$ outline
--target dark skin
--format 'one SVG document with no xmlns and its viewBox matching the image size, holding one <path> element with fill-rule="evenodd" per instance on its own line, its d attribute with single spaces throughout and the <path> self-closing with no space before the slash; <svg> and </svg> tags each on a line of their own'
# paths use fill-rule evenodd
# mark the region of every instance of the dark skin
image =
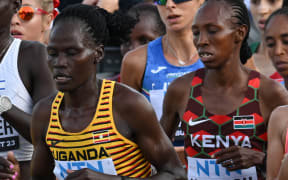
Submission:
<svg viewBox="0 0 288 180">
<path fill-rule="evenodd" d="M 284 79 L 286 90 L 288 87 L 288 70 L 287 66 L 288 60 L 288 49 L 287 38 L 288 34 L 287 27 L 287 15 L 276 15 L 270 20 L 265 29 L 265 45 L 267 48 L 268 53 L 271 60 L 275 68 L 278 72 Z"/>
<path fill-rule="evenodd" d="M 20 76 L 23 83 L 30 95 L 34 105 L 42 98 L 49 95 L 55 91 L 55 87 L 50 73 L 46 62 L 47 56 L 45 48 L 42 44 L 35 42 L 22 41 L 19 51 L 18 67 Z M 0 24 L 0 38 L 2 39 L 0 45 L 0 50 L 4 49 L 7 45 L 7 43 L 13 39 L 10 35 L 10 22 L 13 15 L 20 6 L 21 5 L 19 0 L 5 0 L 0 8 L 1 13 Z M 24 138 L 30 142 L 32 142 L 30 134 L 31 115 L 24 112 L 13 105 L 13 107 L 8 111 L 4 112 L 1 116 L 21 134 Z M 3 157 L 0 158 L 1 165 L 4 167 L 0 169 L 0 179 L 12 179 L 16 171 L 19 175 L 19 165 L 21 172 L 21 179 L 30 179 L 30 161 L 22 161 L 18 163 L 13 154 L 10 154 L 7 159 Z M 15 168 L 8 168 L 12 165 L 13 164 Z M 1 62 L 3 57 L 0 57 L 0 64 Z"/>
<path fill-rule="evenodd" d="M 95 61 L 100 61 L 103 55 L 103 46 L 91 47 L 82 43 L 93 38 L 85 39 L 79 29 L 83 24 L 79 21 L 65 20 L 56 25 L 52 30 L 50 40 L 48 47 L 49 56 L 49 63 L 53 69 L 53 72 L 58 90 L 65 91 L 65 97 L 59 111 L 62 126 L 65 131 L 72 132 L 79 132 L 86 128 L 93 118 L 97 105 L 102 81 L 96 78 L 96 65 Z M 116 84 L 113 95 L 113 115 L 117 130 L 125 137 L 135 142 L 140 148 L 145 157 L 157 168 L 158 174 L 152 177 L 152 179 L 186 179 L 185 171 L 181 166 L 176 154 L 170 141 L 167 137 L 157 121 L 156 116 L 149 102 L 141 95 L 137 92 L 121 84 Z M 54 164 L 54 160 L 50 151 L 45 142 L 45 138 L 50 116 L 51 105 L 55 95 L 41 101 L 36 107 L 33 112 L 32 129 L 32 134 L 33 144 L 35 148 L 32 163 L 32 173 L 33 179 L 55 179 L 53 172 Z M 75 172 L 71 171 L 66 179 L 120 179 L 120 177 L 100 173 L 87 169 L 83 169 Z M 59 80 L 59 74 L 64 77 L 68 77 L 64 80 Z M 70 55 L 69 52 L 76 52 Z"/>
<path fill-rule="evenodd" d="M 130 34 L 130 39 L 126 42 L 122 44 L 121 45 L 121 51 L 122 55 L 125 55 L 127 52 L 132 50 L 140 46 L 144 45 L 160 36 L 161 35 L 160 32 L 156 31 L 158 26 L 156 21 L 155 18 L 156 15 L 151 15 L 147 16 L 143 14 L 144 12 L 141 13 L 139 17 L 139 22 L 135 25 Z"/>
<path fill-rule="evenodd" d="M 231 8 L 224 3 L 212 1 L 206 4 L 197 14 L 192 27 L 194 35 L 194 43 L 202 60 L 205 65 L 206 73 L 201 90 L 204 104 L 208 111 L 214 114 L 228 114 L 234 111 L 241 103 L 247 90 L 248 76 L 251 70 L 243 66 L 240 62 L 240 48 L 243 40 L 247 33 L 247 27 L 244 25 L 234 28 L 231 22 Z M 187 105 L 191 88 L 191 81 L 196 73 L 192 72 L 175 80 L 169 87 L 164 102 L 164 112 L 161 120 L 161 124 L 169 137 L 173 139 L 173 134 L 175 133 L 175 129 L 182 118 Z M 230 171 L 248 168 L 252 166 L 263 164 L 265 154 L 254 150 L 237 146 L 233 146 L 226 149 L 222 149 L 213 155 L 212 158 L 217 158 L 217 163 L 220 163 Z M 262 116 L 267 125 L 271 113 L 277 106 L 287 104 L 288 102 L 288 94 L 282 86 L 273 80 L 269 79 L 260 74 L 259 102 Z M 234 160 L 234 167 L 228 167 L 232 164 L 225 161 L 230 159 Z M 202 56 L 202 52 L 212 54 L 208 57 Z"/>
<path fill-rule="evenodd" d="M 270 118 L 268 129 L 268 136 L 267 171 L 267 180 L 271 180 L 277 178 L 280 168 L 285 169 L 281 162 L 284 157 L 285 153 L 286 135 L 288 126 L 287 114 L 287 106 L 283 106 L 274 110 Z M 284 79 L 286 90 L 288 86 L 288 55 L 288 48 L 286 39 L 288 35 L 287 27 L 287 15 L 285 14 L 273 16 L 267 25 L 265 29 L 265 44 L 267 47 L 268 53 L 272 61 L 274 66 Z M 283 171 L 279 175 L 286 172 L 282 170 Z M 287 156 L 285 161 L 287 164 Z"/>
</svg>

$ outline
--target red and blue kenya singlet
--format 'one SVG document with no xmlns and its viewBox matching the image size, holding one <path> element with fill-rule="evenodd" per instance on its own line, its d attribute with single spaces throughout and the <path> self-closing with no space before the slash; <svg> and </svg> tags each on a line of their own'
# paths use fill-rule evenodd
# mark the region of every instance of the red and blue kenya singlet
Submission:
<svg viewBox="0 0 288 180">
<path fill-rule="evenodd" d="M 213 114 L 207 111 L 207 110 L 203 103 L 201 88 L 205 74 L 205 70 L 200 68 L 196 73 L 191 83 L 191 91 L 188 103 L 182 121 L 182 129 L 185 134 L 185 153 L 187 154 L 188 172 L 188 176 L 189 180 L 195 179 L 200 180 L 209 179 L 218 180 L 245 179 L 264 179 L 261 174 L 261 173 L 256 170 L 256 167 L 230 172 L 220 164 L 216 164 L 216 160 L 211 158 L 211 155 L 224 148 L 227 148 L 233 146 L 239 146 L 252 149 L 258 151 L 266 152 L 267 136 L 266 126 L 260 111 L 258 94 L 260 83 L 260 74 L 255 71 L 251 71 L 249 75 L 248 88 L 244 99 L 239 107 L 232 113 L 224 115 Z"/>
</svg>

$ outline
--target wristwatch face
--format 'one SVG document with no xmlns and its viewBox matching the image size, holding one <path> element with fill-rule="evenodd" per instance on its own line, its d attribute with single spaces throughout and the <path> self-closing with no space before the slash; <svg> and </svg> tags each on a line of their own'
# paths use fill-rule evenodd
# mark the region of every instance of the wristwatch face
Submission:
<svg viewBox="0 0 288 180">
<path fill-rule="evenodd" d="M 0 99 L 0 109 L 4 112 L 8 110 L 12 107 L 12 104 L 9 98 L 5 96 L 1 96 Z"/>
</svg>

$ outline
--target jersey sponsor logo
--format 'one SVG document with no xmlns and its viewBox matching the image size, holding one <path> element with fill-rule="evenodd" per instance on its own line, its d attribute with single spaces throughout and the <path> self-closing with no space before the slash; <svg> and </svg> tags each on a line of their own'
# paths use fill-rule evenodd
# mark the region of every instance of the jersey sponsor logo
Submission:
<svg viewBox="0 0 288 180">
<path fill-rule="evenodd" d="M 191 141 L 191 146 L 194 147 L 214 148 L 221 148 L 223 147 L 227 148 L 231 146 L 238 146 L 250 148 L 252 147 L 251 144 L 250 140 L 248 136 L 236 136 L 230 135 L 232 136 L 211 135 L 201 135 L 197 134 L 193 135 L 194 134 L 190 135 Z"/>
<path fill-rule="evenodd" d="M 252 115 L 249 115 L 245 116 L 234 116 L 233 119 L 233 123 L 234 129 L 254 129 L 255 127 L 255 123 L 254 116 Z"/>
<path fill-rule="evenodd" d="M 169 73 L 165 76 L 168 78 L 177 78 L 184 75 L 189 73 L 190 72 L 192 71 L 188 71 L 186 72 L 181 72 L 173 73 Z"/>
<path fill-rule="evenodd" d="M 221 164 L 217 164 L 215 159 L 204 159 L 187 157 L 188 161 L 188 179 L 191 180 L 207 180 L 211 179 L 216 180 L 257 180 L 257 176 L 256 167 L 251 167 L 247 169 L 242 169 L 234 171 L 230 171 L 226 168 L 224 168 Z"/>
<path fill-rule="evenodd" d="M 108 142 L 110 141 L 109 131 L 105 130 L 107 131 L 99 131 L 92 133 L 93 135 L 93 143 L 96 144 Z"/>
<path fill-rule="evenodd" d="M 0 90 L 5 90 L 5 85 L 6 81 L 5 80 L 1 80 L 0 78 Z"/>
<path fill-rule="evenodd" d="M 190 126 L 194 126 L 205 122 L 211 120 L 209 119 L 202 120 L 196 121 L 192 121 L 192 118 L 190 118 L 188 122 L 189 127 Z"/>
<path fill-rule="evenodd" d="M 88 149 L 78 150 L 62 150 L 55 149 L 57 150 L 52 150 L 52 153 L 55 160 L 64 161 L 75 161 L 90 160 L 108 158 L 109 156 L 109 155 L 104 147 L 100 147 L 99 149 L 92 148 Z"/>
<path fill-rule="evenodd" d="M 163 70 L 167 69 L 167 67 L 165 66 L 160 66 L 158 67 L 156 68 L 158 69 L 153 69 L 152 68 L 151 73 L 156 74 Z"/>
<path fill-rule="evenodd" d="M 105 159 L 97 160 L 77 161 L 55 161 L 55 166 L 54 171 L 53 171 L 57 178 L 57 179 L 61 180 L 65 178 L 68 175 L 67 170 L 79 170 L 85 168 L 87 168 L 97 172 L 104 173 L 104 174 L 117 175 L 117 174 L 112 158 L 109 158 Z"/>
</svg>

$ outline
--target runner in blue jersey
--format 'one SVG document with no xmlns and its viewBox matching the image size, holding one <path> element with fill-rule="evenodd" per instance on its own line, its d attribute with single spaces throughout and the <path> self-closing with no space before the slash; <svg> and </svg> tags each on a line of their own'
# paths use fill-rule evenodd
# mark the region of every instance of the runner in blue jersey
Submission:
<svg viewBox="0 0 288 180">
<path fill-rule="evenodd" d="M 162 114 L 162 107 L 164 96 L 168 86 L 174 79 L 183 75 L 189 72 L 205 67 L 199 59 L 198 54 L 193 44 L 193 36 L 191 28 L 194 15 L 204 0 L 186 0 L 179 3 L 172 0 L 168 0 L 166 1 L 155 1 L 162 20 L 166 28 L 166 34 L 163 36 L 129 53 L 124 57 L 121 72 L 121 82 L 122 82 L 134 88 L 146 96 L 152 104 L 159 120 Z M 183 138 L 180 138 L 183 134 L 180 129 L 176 134 L 176 138 L 180 137 L 178 141 L 173 143 L 174 145 L 183 146 Z"/>
</svg>

